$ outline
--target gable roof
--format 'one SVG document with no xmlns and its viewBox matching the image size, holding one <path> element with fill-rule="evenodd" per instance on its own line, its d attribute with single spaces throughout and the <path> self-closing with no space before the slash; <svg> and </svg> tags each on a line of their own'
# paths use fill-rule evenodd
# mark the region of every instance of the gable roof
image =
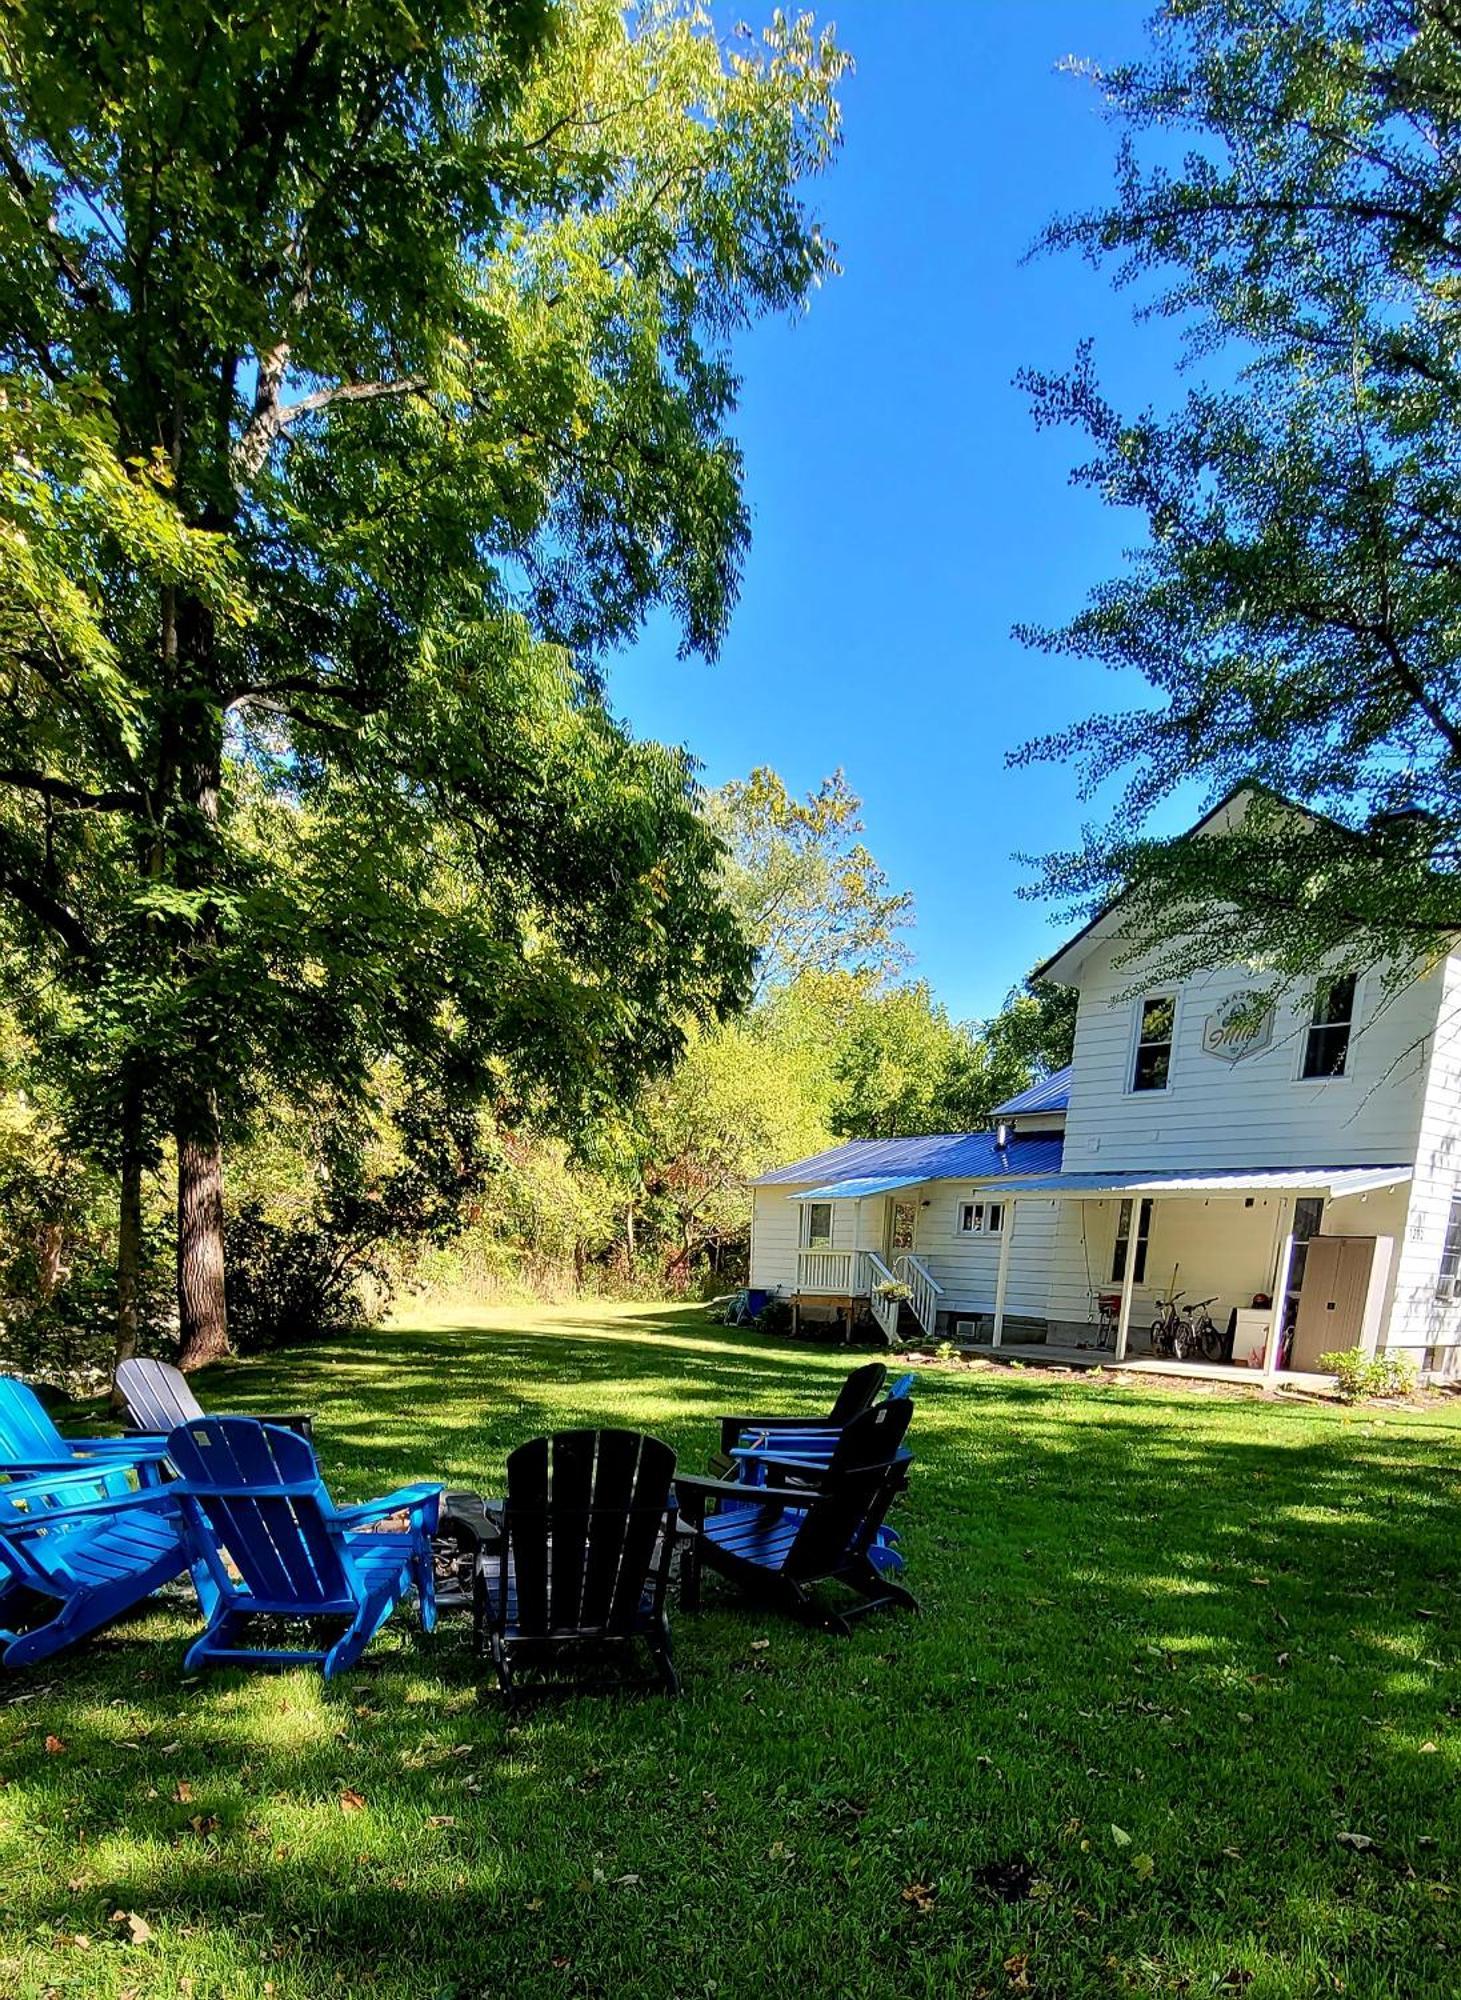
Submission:
<svg viewBox="0 0 1461 2000">
<path fill-rule="evenodd" d="M 1327 824 L 1346 831 L 1340 823 L 1280 793 L 1260 780 L 1248 777 L 1233 785 L 1196 822 L 1177 838 L 1187 840 L 1199 835 L 1245 794 L 1260 796 L 1314 822 Z M 1066 940 L 1028 975 L 1029 980 L 1050 979 L 1062 981 L 1057 968 L 1063 960 L 1085 942 L 1118 910 L 1125 898 L 1124 889 L 1102 905 L 1082 927 Z"/>
<path fill-rule="evenodd" d="M 889 1140 L 854 1140 L 756 1178 L 752 1185 L 835 1184 L 868 1178 L 911 1182 L 924 1179 L 991 1179 L 1014 1175 L 1022 1179 L 1060 1171 L 1063 1143 L 1060 1133 L 1013 1135 L 1002 1151 L 993 1132 L 970 1134 L 927 1135 Z"/>
<path fill-rule="evenodd" d="M 997 1119 L 1020 1114 L 1062 1112 L 1068 1108 L 1074 1065 L 1067 1065 L 996 1107 L 992 1116 Z"/>
</svg>

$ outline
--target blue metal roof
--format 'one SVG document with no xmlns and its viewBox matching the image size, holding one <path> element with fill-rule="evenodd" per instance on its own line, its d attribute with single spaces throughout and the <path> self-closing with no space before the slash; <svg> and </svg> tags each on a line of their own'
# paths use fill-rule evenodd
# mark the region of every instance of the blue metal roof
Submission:
<svg viewBox="0 0 1461 2000">
<path fill-rule="evenodd" d="M 1061 1134 L 1013 1134 L 1003 1152 L 998 1148 L 994 1132 L 921 1136 L 886 1140 L 855 1140 L 758 1177 L 755 1185 L 832 1184 L 872 1177 L 896 1178 L 909 1182 L 920 1179 L 993 1179 L 1013 1175 L 1021 1179 L 1060 1171 L 1063 1143 Z"/>
<path fill-rule="evenodd" d="M 795 1195 L 786 1198 L 808 1201 L 852 1200 L 877 1197 L 904 1188 L 920 1184 L 925 1177 L 921 1174 L 887 1176 L 868 1176 L 851 1180 L 839 1180 L 809 1189 L 799 1189 Z"/>
<path fill-rule="evenodd" d="M 994 1116 L 1000 1118 L 1021 1114 L 1064 1111 L 1068 1108 L 1073 1070 L 1073 1066 L 1068 1065 L 1033 1085 L 996 1108 Z"/>
</svg>

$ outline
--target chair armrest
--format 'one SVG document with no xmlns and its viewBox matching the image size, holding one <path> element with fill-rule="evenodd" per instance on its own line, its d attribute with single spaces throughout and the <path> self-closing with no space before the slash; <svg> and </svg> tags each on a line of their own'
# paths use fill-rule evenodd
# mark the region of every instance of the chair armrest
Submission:
<svg viewBox="0 0 1461 2000">
<path fill-rule="evenodd" d="M 337 1509 L 337 1519 L 347 1527 L 382 1518 L 404 1510 L 421 1515 L 429 1533 L 435 1530 L 443 1487 L 435 1483 L 421 1483 L 401 1489 L 375 1500 Z"/>
<path fill-rule="evenodd" d="M 826 1474 L 829 1468 L 830 1459 L 808 1460 L 791 1454 L 751 1448 L 737 1454 L 756 1464 L 779 1467 L 786 1471 L 820 1477 Z"/>
<path fill-rule="evenodd" d="M 767 1486 L 748 1486 L 736 1480 L 718 1480 L 676 1472 L 675 1489 L 685 1513 L 694 1526 L 703 1523 L 707 1502 L 722 1498 L 742 1505 L 793 1504 L 804 1506 L 815 1496 L 802 1489 Z"/>
<path fill-rule="evenodd" d="M 123 1495 L 44 1508 L 32 1515 L 11 1517 L 6 1520 L 4 1531 L 7 1536 L 18 1537 L 43 1530 L 57 1523 L 95 1516 L 110 1517 L 123 1511 L 145 1508 L 172 1514 L 177 1513 L 177 1503 L 169 1487 L 143 1489 Z M 63 1489 L 75 1481 L 63 1478 L 27 1483 L 26 1495 L 43 1486 L 50 1490 Z"/>
<path fill-rule="evenodd" d="M 33 1474 L 45 1477 L 69 1472 L 75 1478 L 96 1478 L 112 1473 L 165 1463 L 166 1452 L 145 1449 L 128 1455 L 118 1455 L 114 1458 L 104 1455 L 89 1460 L 85 1458 L 30 1458 L 0 1462 L 0 1478 L 18 1475 L 29 1480 Z"/>
<path fill-rule="evenodd" d="M 133 1460 L 148 1456 L 165 1457 L 165 1437 L 159 1433 L 147 1432 L 115 1437 L 93 1438 L 68 1438 L 64 1441 L 72 1451 L 89 1456 L 105 1457 L 114 1455 Z"/>
<path fill-rule="evenodd" d="M 721 1430 L 721 1448 L 728 1451 L 734 1447 L 743 1431 L 762 1431 L 796 1429 L 803 1430 L 830 1429 L 836 1433 L 841 1427 L 828 1425 L 826 1419 L 807 1414 L 796 1416 L 764 1416 L 749 1414 L 720 1417 L 719 1421 Z"/>
</svg>

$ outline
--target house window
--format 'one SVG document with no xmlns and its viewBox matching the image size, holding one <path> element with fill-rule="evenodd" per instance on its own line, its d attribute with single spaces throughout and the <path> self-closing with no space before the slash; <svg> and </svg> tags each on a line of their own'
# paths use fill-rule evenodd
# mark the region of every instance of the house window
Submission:
<svg viewBox="0 0 1461 2000">
<path fill-rule="evenodd" d="M 1147 996 L 1141 1003 L 1131 1088 L 1135 1092 L 1167 1089 L 1170 1071 L 1176 999 L 1174 995 Z"/>
<path fill-rule="evenodd" d="M 831 1202 L 813 1202 L 806 1205 L 806 1248 L 827 1250 L 832 1245 L 833 1227 L 833 1208 Z"/>
<path fill-rule="evenodd" d="M 986 1234 L 998 1234 L 1003 1230 L 1004 1204 L 999 1202 L 971 1202 L 961 1203 L 959 1211 L 959 1233 Z"/>
<path fill-rule="evenodd" d="M 1123 1200 L 1120 1205 L 1112 1270 L 1112 1282 L 1124 1282 L 1131 1234 L 1132 1204 L 1130 1200 Z M 1143 1199 L 1140 1204 L 1133 1271 L 1133 1282 L 1138 1285 L 1144 1281 L 1153 1208 L 1153 1200 Z"/>
<path fill-rule="evenodd" d="M 1312 1017 L 1307 1033 L 1301 1075 L 1303 1079 L 1325 1079 L 1339 1077 L 1345 1074 L 1352 1030 L 1357 979 L 1354 974 L 1321 983 L 1315 996 Z"/>
<path fill-rule="evenodd" d="M 1442 1252 L 1437 1292 L 1442 1299 L 1454 1299 L 1461 1296 L 1461 1198 L 1452 1198 Z"/>
</svg>

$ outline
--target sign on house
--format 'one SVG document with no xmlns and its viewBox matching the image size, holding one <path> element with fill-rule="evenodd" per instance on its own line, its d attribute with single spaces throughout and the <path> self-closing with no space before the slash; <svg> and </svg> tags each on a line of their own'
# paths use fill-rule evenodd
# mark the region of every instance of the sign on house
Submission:
<svg viewBox="0 0 1461 2000">
<path fill-rule="evenodd" d="M 1201 1044 L 1205 1053 L 1233 1064 L 1270 1046 L 1273 1038 L 1274 1006 L 1261 992 L 1250 990 L 1232 995 L 1214 1012 L 1205 1018 Z"/>
</svg>

